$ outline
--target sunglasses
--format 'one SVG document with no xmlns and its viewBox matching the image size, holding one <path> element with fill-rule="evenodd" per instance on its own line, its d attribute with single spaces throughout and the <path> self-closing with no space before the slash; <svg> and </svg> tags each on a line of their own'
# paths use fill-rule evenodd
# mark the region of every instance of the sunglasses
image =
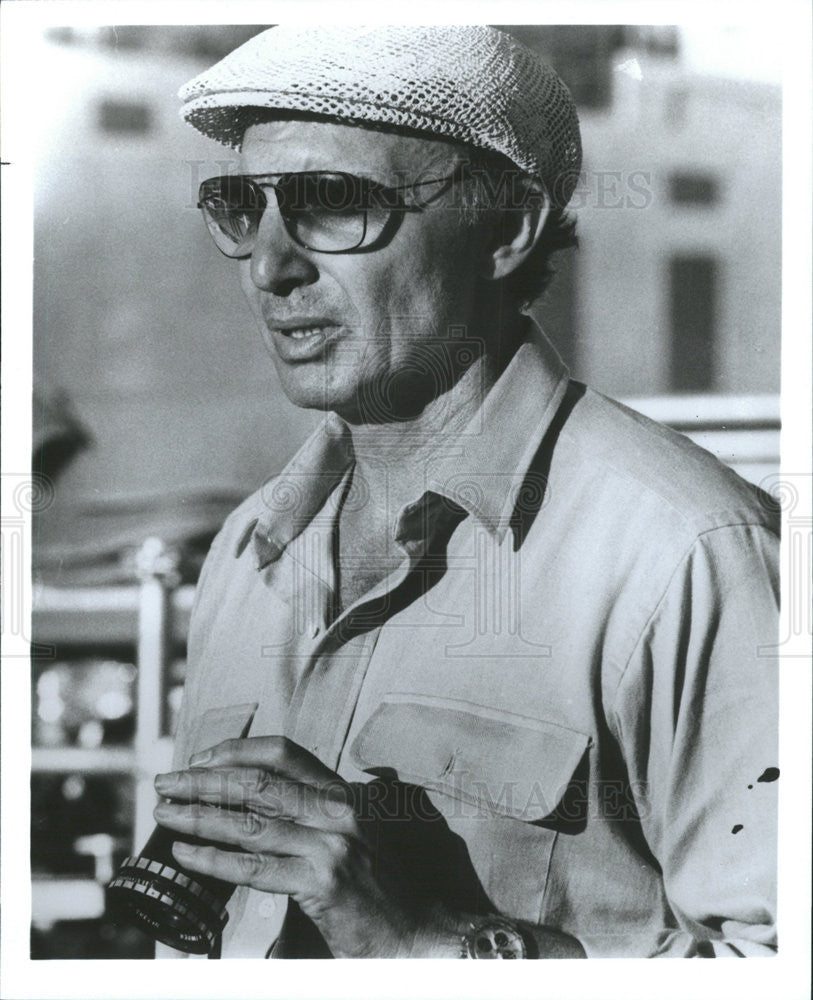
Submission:
<svg viewBox="0 0 813 1000">
<path fill-rule="evenodd" d="M 199 188 L 198 203 L 210 234 L 219 250 L 229 258 L 245 258 L 253 252 L 261 220 L 268 203 L 267 189 L 273 189 L 282 221 L 288 234 L 299 246 L 315 252 L 333 254 L 369 251 L 379 247 L 392 237 L 405 213 L 419 211 L 442 195 L 454 181 L 462 177 L 466 164 L 461 164 L 451 175 L 390 188 L 366 178 L 343 172 L 312 171 L 255 175 L 224 175 L 203 181 Z"/>
</svg>

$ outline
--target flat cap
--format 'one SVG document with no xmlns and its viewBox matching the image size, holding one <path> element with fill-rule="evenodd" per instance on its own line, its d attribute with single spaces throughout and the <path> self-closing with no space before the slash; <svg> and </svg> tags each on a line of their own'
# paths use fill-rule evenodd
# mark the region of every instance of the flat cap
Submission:
<svg viewBox="0 0 813 1000">
<path fill-rule="evenodd" d="M 574 191 L 581 165 L 581 143 L 577 113 L 572 97 L 561 79 L 539 56 L 510 35 L 487 26 L 379 26 L 333 25 L 314 27 L 287 24 L 265 30 L 180 88 L 183 118 L 203 134 L 238 150 L 247 127 L 259 119 L 258 110 L 309 113 L 340 121 L 414 130 L 503 154 L 524 171 L 538 176 L 555 202 L 564 206 Z"/>
</svg>

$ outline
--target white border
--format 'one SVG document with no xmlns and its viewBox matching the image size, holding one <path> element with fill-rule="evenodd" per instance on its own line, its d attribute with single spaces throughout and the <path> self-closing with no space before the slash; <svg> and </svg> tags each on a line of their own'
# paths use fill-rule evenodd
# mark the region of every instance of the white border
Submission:
<svg viewBox="0 0 813 1000">
<path fill-rule="evenodd" d="M 0 998 L 26 998 L 257 997 L 413 998 L 417 996 L 598 998 L 634 1000 L 736 997 L 740 1000 L 776 995 L 788 1000 L 809 996 L 810 908 L 810 676 L 805 637 L 790 647 L 782 672 L 780 909 L 782 945 L 777 959 L 740 962 L 649 962 L 638 960 L 524 963 L 498 969 L 451 962 L 412 962 L 407 966 L 378 961 L 326 963 L 62 961 L 32 962 L 27 958 L 30 897 L 27 846 L 29 779 L 28 675 L 22 639 L 4 634 L 3 741 L 2 936 Z M 30 461 L 32 173 L 26 146 L 26 81 L 48 70 L 26 64 L 26 38 L 48 24 L 272 23 L 279 20 L 507 23 L 739 23 L 745 20 L 781 32 L 785 55 L 784 110 L 783 352 L 783 475 L 792 477 L 800 493 L 798 512 L 810 510 L 811 233 L 811 11 L 805 0 L 782 0 L 771 5 L 737 2 L 616 2 L 579 0 L 531 2 L 429 4 L 412 2 L 397 10 L 390 6 L 316 2 L 255 3 L 200 0 L 168 2 L 16 0 L 2 5 L 3 159 L 12 165 L 3 167 L 3 512 L 13 510 L 9 495 L 15 470 L 27 471 Z M 783 560 L 783 588 L 809 586 L 809 581 L 790 578 L 790 561 Z"/>
</svg>

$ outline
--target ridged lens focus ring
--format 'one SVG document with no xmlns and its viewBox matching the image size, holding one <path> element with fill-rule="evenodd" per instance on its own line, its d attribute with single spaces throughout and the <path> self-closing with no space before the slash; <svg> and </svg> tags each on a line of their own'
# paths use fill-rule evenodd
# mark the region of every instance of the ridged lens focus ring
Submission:
<svg viewBox="0 0 813 1000">
<path fill-rule="evenodd" d="M 176 949 L 197 954 L 206 954 L 212 951 L 228 919 L 224 901 L 193 878 L 177 869 L 145 856 L 133 856 L 126 859 L 108 887 L 108 902 L 111 909 L 125 910 L 129 920 L 152 937 Z"/>
</svg>

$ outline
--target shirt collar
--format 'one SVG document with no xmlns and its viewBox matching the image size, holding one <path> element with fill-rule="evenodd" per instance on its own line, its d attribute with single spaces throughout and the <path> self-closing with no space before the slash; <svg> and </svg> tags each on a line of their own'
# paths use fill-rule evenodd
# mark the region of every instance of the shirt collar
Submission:
<svg viewBox="0 0 813 1000">
<path fill-rule="evenodd" d="M 253 537 L 256 558 L 259 570 L 278 559 L 289 543 L 303 531 L 324 506 L 352 464 L 353 458 L 349 428 L 336 414 L 329 413 L 305 442 L 279 475 L 271 479 L 260 490 L 249 522 L 238 540 L 235 554 L 240 556 Z"/>
<path fill-rule="evenodd" d="M 501 541 L 508 528 L 531 462 L 567 390 L 568 370 L 540 330 L 530 321 L 527 335 L 463 434 L 449 440 L 428 463 L 424 494 L 405 507 L 398 519 L 394 538 L 407 548 L 417 526 L 426 523 L 426 493 L 447 499 L 473 516 Z M 278 559 L 289 543 L 305 529 L 327 502 L 354 461 L 349 428 L 336 414 L 328 414 L 280 474 L 261 488 L 254 511 L 238 541 L 236 555 L 240 555 L 253 538 L 258 569 Z"/>
<path fill-rule="evenodd" d="M 508 529 L 531 463 L 564 397 L 569 379 L 568 370 L 554 348 L 534 323 L 530 322 L 526 337 L 487 396 L 483 405 L 451 449 L 441 451 L 437 460 L 432 460 L 428 471 L 427 488 L 447 497 L 470 513 L 501 541 Z"/>
</svg>

